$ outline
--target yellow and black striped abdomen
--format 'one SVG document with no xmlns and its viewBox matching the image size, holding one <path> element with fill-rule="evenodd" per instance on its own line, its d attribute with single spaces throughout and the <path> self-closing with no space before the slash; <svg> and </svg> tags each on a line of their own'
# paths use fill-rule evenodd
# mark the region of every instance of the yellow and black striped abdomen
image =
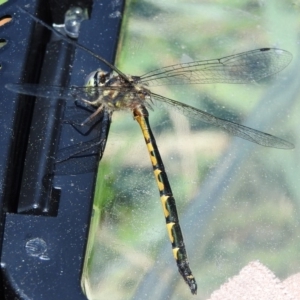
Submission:
<svg viewBox="0 0 300 300">
<path fill-rule="evenodd" d="M 197 285 L 194 277 L 190 269 L 186 251 L 177 213 L 176 205 L 164 166 L 152 132 L 150 126 L 148 119 L 148 112 L 144 106 L 140 106 L 134 110 L 133 113 L 135 118 L 139 124 L 143 133 L 150 157 L 158 187 L 165 217 L 167 229 L 172 246 L 173 255 L 177 263 L 179 272 L 189 286 L 192 293 L 196 295 L 197 289 Z"/>
</svg>

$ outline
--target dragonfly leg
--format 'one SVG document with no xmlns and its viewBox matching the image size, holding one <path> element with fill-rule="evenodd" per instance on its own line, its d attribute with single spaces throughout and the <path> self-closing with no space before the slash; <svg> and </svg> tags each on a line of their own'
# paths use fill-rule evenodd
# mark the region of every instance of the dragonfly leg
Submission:
<svg viewBox="0 0 300 300">
<path fill-rule="evenodd" d="M 148 119 L 148 111 L 143 105 L 133 110 L 134 117 L 139 124 L 143 133 L 150 157 L 158 187 L 165 217 L 167 229 L 172 246 L 173 254 L 177 264 L 179 272 L 188 285 L 193 295 L 197 293 L 197 286 L 196 281 L 190 269 L 188 259 L 180 226 L 177 212 L 176 205 L 164 166 L 153 134 Z"/>
<path fill-rule="evenodd" d="M 83 126 L 92 121 L 95 117 L 96 116 L 103 110 L 104 105 L 103 104 L 101 105 L 97 108 L 95 112 L 94 112 L 79 125 Z M 89 101 L 84 100 L 84 102 L 89 103 Z"/>
</svg>

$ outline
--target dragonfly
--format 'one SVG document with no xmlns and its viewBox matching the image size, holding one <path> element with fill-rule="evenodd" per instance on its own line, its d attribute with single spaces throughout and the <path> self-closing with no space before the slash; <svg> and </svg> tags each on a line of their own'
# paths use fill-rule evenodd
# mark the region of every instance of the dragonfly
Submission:
<svg viewBox="0 0 300 300">
<path fill-rule="evenodd" d="M 152 92 L 148 87 L 160 85 L 205 84 L 217 83 L 238 84 L 252 83 L 276 74 L 288 66 L 292 59 L 292 54 L 285 50 L 274 48 L 261 48 L 216 59 L 197 61 L 172 65 L 151 71 L 141 76 L 126 75 L 115 66 L 83 46 L 57 32 L 53 28 L 29 13 L 19 8 L 37 22 L 49 29 L 62 39 L 96 58 L 110 68 L 112 72 L 108 73 L 98 69 L 89 75 L 84 86 L 80 87 L 74 86 L 69 87 L 53 86 L 47 86 L 35 84 L 7 84 L 6 88 L 14 92 L 47 98 L 57 98 L 69 101 L 79 101 L 94 108 L 94 110 L 80 125 L 89 124 L 100 112 L 107 111 L 111 121 L 113 111 L 126 110 L 132 112 L 141 129 L 149 154 L 158 188 L 166 223 L 167 230 L 173 253 L 179 272 L 189 287 L 192 294 L 197 294 L 197 285 L 196 280 L 191 270 L 180 224 L 175 200 L 162 159 L 150 126 L 148 109 L 152 109 L 155 104 L 160 104 L 174 109 L 187 116 L 218 127 L 233 135 L 263 146 L 281 149 L 292 149 L 295 145 L 283 139 L 274 136 L 210 114 L 199 109 Z M 86 144 L 81 147 L 83 152 L 93 145 Z M 76 148 L 77 154 L 82 150 Z M 68 154 L 65 160 L 72 155 Z"/>
</svg>

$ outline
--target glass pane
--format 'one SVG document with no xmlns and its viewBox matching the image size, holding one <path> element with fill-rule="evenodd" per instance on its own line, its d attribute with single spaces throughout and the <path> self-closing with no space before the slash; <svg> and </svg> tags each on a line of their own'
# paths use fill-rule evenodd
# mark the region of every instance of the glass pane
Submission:
<svg viewBox="0 0 300 300">
<path fill-rule="evenodd" d="M 282 138 L 295 144 L 295 150 L 285 150 L 264 147 L 227 134 L 219 129 L 183 115 L 170 107 L 153 106 L 150 116 L 150 121 L 166 168 L 176 201 L 191 268 L 198 284 L 198 294 L 196 299 L 207 299 L 213 292 L 250 262 L 257 260 L 270 268 L 281 280 L 299 271 L 299 185 L 297 179 L 298 150 L 299 140 L 296 130 L 299 126 L 298 40 L 299 16 L 300 5 L 293 1 L 171 1 L 145 0 L 141 1 L 127 1 L 127 7 L 123 17 L 123 28 L 118 52 L 117 67 L 126 74 L 139 75 L 161 67 L 194 61 L 219 58 L 259 48 L 274 47 L 286 50 L 293 54 L 292 63 L 285 69 L 271 78 L 250 84 L 217 84 L 185 85 L 150 87 L 153 92 L 185 103 L 214 115 Z M 90 299 L 191 299 L 190 291 L 178 272 L 171 250 L 157 188 L 143 137 L 130 112 L 115 112 L 106 150 L 99 167 L 99 183 L 95 203 L 94 217 L 95 225 L 94 246 L 89 264 L 89 278 L 85 285 Z"/>
</svg>

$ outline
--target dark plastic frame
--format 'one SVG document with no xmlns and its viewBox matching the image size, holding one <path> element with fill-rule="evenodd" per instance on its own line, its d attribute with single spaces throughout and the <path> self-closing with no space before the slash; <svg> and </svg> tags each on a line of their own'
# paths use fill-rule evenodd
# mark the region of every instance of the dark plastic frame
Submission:
<svg viewBox="0 0 300 300">
<path fill-rule="evenodd" d="M 70 145 L 70 141 L 80 143 L 97 138 L 106 138 L 110 126 L 106 115 L 101 116 L 97 125 L 88 135 L 79 134 L 70 124 L 64 124 L 64 116 L 72 105 L 56 99 L 46 100 L 14 94 L 3 87 L 6 83 L 39 82 L 46 84 L 67 86 L 83 84 L 84 75 L 98 68 L 111 71 L 92 57 L 56 38 L 44 28 L 36 23 L 17 9 L 16 4 L 51 24 L 50 15 L 56 23 L 62 22 L 63 13 L 72 5 L 85 4 L 89 14 L 89 20 L 82 23 L 78 42 L 113 63 L 122 19 L 113 17 L 114 10 L 123 11 L 125 1 L 118 1 L 118 7 L 113 6 L 112 1 L 64 1 L 60 4 L 56 1 L 34 1 L 29 3 L 23 0 L 8 2 L 0 7 L 1 16 L 12 15 L 12 21 L 1 28 L 1 37 L 8 41 L 7 45 L 1 49 L 0 64 L 1 124 L 0 177 L 2 189 L 0 193 L 1 221 L 0 241 L 1 245 L 1 271 L 2 281 L 0 295 L 6 299 L 87 299 L 81 288 L 81 276 L 89 228 L 94 190 L 96 171 L 77 175 L 49 176 L 55 169 L 55 156 L 58 150 Z M 93 157 L 96 166 L 100 158 L 96 153 Z M 99 49 L 93 49 L 98 43 Z"/>
</svg>

